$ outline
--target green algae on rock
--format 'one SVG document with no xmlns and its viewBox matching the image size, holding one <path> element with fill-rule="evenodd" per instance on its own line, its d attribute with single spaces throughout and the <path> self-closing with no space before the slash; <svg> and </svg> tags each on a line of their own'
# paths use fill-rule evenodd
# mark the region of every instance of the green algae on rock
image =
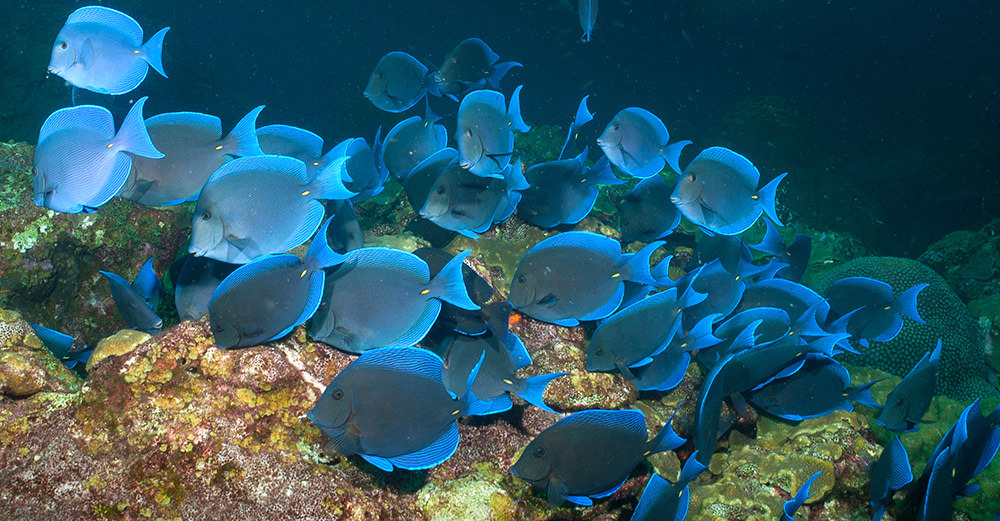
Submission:
<svg viewBox="0 0 1000 521">
<path fill-rule="evenodd" d="M 47 349 L 43 345 L 29 324 L 22 319 L 18 313 L 0 309 L 0 395 L 22 398 L 44 391 L 59 393 L 73 393 L 79 390 L 81 383 L 75 373 L 68 369 Z"/>
</svg>

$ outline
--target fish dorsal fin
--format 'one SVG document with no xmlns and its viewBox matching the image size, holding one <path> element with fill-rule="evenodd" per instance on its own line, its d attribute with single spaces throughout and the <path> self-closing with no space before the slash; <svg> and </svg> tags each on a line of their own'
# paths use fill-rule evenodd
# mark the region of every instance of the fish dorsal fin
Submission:
<svg viewBox="0 0 1000 521">
<path fill-rule="evenodd" d="M 309 155 L 314 158 L 319 158 L 322 154 L 323 138 L 316 134 L 308 130 L 293 126 L 281 124 L 274 124 L 259 128 L 256 131 L 258 138 L 264 136 L 273 136 L 282 138 L 292 142 L 306 150 Z"/>
<path fill-rule="evenodd" d="M 393 268 L 414 275 L 424 284 L 430 282 L 430 272 L 427 263 L 412 253 L 386 247 L 369 247 L 351 251 L 346 255 L 351 264 L 359 268 Z"/>
<path fill-rule="evenodd" d="M 548 238 L 535 245 L 528 253 L 539 251 L 546 249 L 558 247 L 568 247 L 586 249 L 616 260 L 621 257 L 621 246 L 617 241 L 606 236 L 590 232 L 580 231 L 571 231 L 558 234 Z"/>
<path fill-rule="evenodd" d="M 285 156 L 266 155 L 237 158 L 224 164 L 214 172 L 208 182 L 215 182 L 227 177 L 242 174 L 249 171 L 271 171 L 292 177 L 304 184 L 308 182 L 308 176 L 305 165 L 301 160 Z"/>
<path fill-rule="evenodd" d="M 443 361 L 439 356 L 429 350 L 412 347 L 384 347 L 366 351 L 352 363 L 360 367 L 374 367 L 384 369 L 389 369 L 433 380 L 440 383 L 442 378 Z"/>
<path fill-rule="evenodd" d="M 66 24 L 90 23 L 102 25 L 112 29 L 119 35 L 123 37 L 126 43 L 137 48 L 142 45 L 143 32 L 141 27 L 137 21 L 128 15 L 116 10 L 99 6 L 90 6 L 77 9 L 67 18 Z"/>
<path fill-rule="evenodd" d="M 102 107 L 91 105 L 80 105 L 80 106 L 58 109 L 47 118 L 40 131 L 38 143 L 42 143 L 54 133 L 64 130 L 78 128 L 84 128 L 98 133 L 110 140 L 115 135 L 114 120 L 109 110 Z"/>
<path fill-rule="evenodd" d="M 426 447 L 417 451 L 404 455 L 387 458 L 391 463 L 399 468 L 410 470 L 418 470 L 433 467 L 447 460 L 453 455 L 459 444 L 459 432 L 456 423 L 452 422 L 447 430 L 442 436 Z"/>
<path fill-rule="evenodd" d="M 596 409 L 577 412 L 561 419 L 557 423 L 566 426 L 578 425 L 583 426 L 594 426 L 618 429 L 646 437 L 647 433 L 644 414 L 640 411 L 635 409 L 613 410 L 602 410 Z"/>
<path fill-rule="evenodd" d="M 296 255 L 288 254 L 281 255 L 272 255 L 259 258 L 247 264 L 241 266 L 227 276 L 216 288 L 212 295 L 209 306 L 219 297 L 231 291 L 236 287 L 261 274 L 271 270 L 294 266 L 302 263 Z"/>
<path fill-rule="evenodd" d="M 146 120 L 147 131 L 159 126 L 173 125 L 197 128 L 205 131 L 209 133 L 217 139 L 221 138 L 222 134 L 221 120 L 217 116 L 194 112 L 174 112 L 156 115 L 151 117 Z"/>
<path fill-rule="evenodd" d="M 691 162 L 693 164 L 698 161 L 709 161 L 717 163 L 728 170 L 730 174 L 735 176 L 753 189 L 756 189 L 760 176 L 758 169 L 745 157 L 725 147 L 715 146 L 704 150 Z"/>
</svg>

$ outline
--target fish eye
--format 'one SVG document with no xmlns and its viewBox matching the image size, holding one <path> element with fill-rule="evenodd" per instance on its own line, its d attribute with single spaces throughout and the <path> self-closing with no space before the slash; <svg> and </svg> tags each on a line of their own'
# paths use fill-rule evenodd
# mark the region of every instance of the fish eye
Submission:
<svg viewBox="0 0 1000 521">
<path fill-rule="evenodd" d="M 599 356 L 604 354 L 604 349 L 601 347 L 600 347 L 596 349 L 595 354 Z"/>
<path fill-rule="evenodd" d="M 620 129 L 620 125 L 619 124 L 615 124 L 612 129 L 616 131 Z"/>
<path fill-rule="evenodd" d="M 213 325 L 212 328 L 213 332 L 221 332 L 225 330 L 225 327 L 222 325 Z"/>
<path fill-rule="evenodd" d="M 439 187 L 436 191 L 437 194 L 442 195 L 446 192 L 445 191 L 444 187 Z"/>
<path fill-rule="evenodd" d="M 64 41 L 59 44 L 59 48 L 63 50 L 67 49 L 68 47 L 68 43 Z"/>
<path fill-rule="evenodd" d="M 533 453 L 533 456 L 539 458 L 543 457 L 545 454 L 545 449 L 542 447 L 537 447 Z"/>
<path fill-rule="evenodd" d="M 468 137 L 472 137 L 473 134 L 471 129 L 467 129 L 465 132 L 466 136 Z"/>
<path fill-rule="evenodd" d="M 339 400 L 343 398 L 344 394 L 343 390 L 341 389 L 336 389 L 332 395 L 332 396 L 335 400 Z"/>
<path fill-rule="evenodd" d="M 213 217 L 212 216 L 211 212 L 207 211 L 203 213 L 201 217 L 203 221 L 207 221 L 211 219 Z"/>
<path fill-rule="evenodd" d="M 32 167 L 32 176 L 37 175 L 37 167 Z"/>
<path fill-rule="evenodd" d="M 524 275 L 519 275 L 517 278 L 517 282 L 522 284 L 525 283 L 526 283 L 526 276 Z"/>
</svg>

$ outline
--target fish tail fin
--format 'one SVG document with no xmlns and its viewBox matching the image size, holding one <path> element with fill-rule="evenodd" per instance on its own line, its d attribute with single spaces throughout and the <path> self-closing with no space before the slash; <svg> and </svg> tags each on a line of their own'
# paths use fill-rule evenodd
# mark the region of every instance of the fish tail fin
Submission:
<svg viewBox="0 0 1000 521">
<path fill-rule="evenodd" d="M 677 173 L 681 175 L 682 171 L 679 165 L 679 161 L 683 148 L 692 143 L 690 140 L 683 140 L 667 145 L 661 154 L 665 162 Z"/>
<path fill-rule="evenodd" d="M 164 37 L 171 27 L 165 27 L 153 35 L 142 47 L 143 58 L 161 75 L 166 79 L 167 75 L 164 71 L 162 61 L 162 50 Z"/>
<path fill-rule="evenodd" d="M 804 311 L 801 316 L 793 321 L 791 328 L 797 335 L 818 336 L 825 336 L 829 334 L 819 324 L 816 318 L 817 313 L 819 309 L 818 306 L 826 301 L 821 301 Z"/>
<path fill-rule="evenodd" d="M 160 282 L 158 279 L 153 266 L 153 256 L 146 261 L 133 281 L 132 286 L 139 294 L 145 298 L 151 309 L 155 309 L 159 298 Z"/>
<path fill-rule="evenodd" d="M 470 372 L 466 382 L 466 391 L 464 400 L 465 404 L 461 415 L 485 415 L 500 411 L 495 408 L 495 403 L 491 400 L 483 400 L 476 396 L 472 389 L 474 383 L 482 366 L 485 356 L 485 350 L 475 365 Z"/>
<path fill-rule="evenodd" d="M 642 493 L 639 501 L 635 508 L 632 519 L 655 519 L 656 507 L 660 500 L 661 496 L 670 493 L 672 487 L 669 481 L 654 472 L 650 477 Z M 663 521 L 675 521 L 665 519 Z"/>
<path fill-rule="evenodd" d="M 810 489 L 813 482 L 823 471 L 818 471 L 809 478 L 798 490 L 792 499 L 785 502 L 783 509 L 786 516 L 793 519 L 794 514 L 807 500 L 812 494 L 810 494 Z"/>
<path fill-rule="evenodd" d="M 524 133 L 530 131 L 531 127 L 526 124 L 521 115 L 519 97 L 523 85 L 516 88 L 511 96 L 511 98 L 507 113 L 508 121 L 510 123 L 512 130 Z"/>
<path fill-rule="evenodd" d="M 765 220 L 766 228 L 765 235 L 759 244 L 748 245 L 748 246 L 759 251 L 778 257 L 783 257 L 788 250 L 778 231 L 776 226 L 769 220 Z"/>
<path fill-rule="evenodd" d="M 30 322 L 28 323 L 42 342 L 57 358 L 61 359 L 69 355 L 73 348 L 74 341 L 73 337 L 64 333 Z"/>
<path fill-rule="evenodd" d="M 523 380 L 524 388 L 515 393 L 520 397 L 529 403 L 537 407 L 546 411 L 555 413 L 557 412 L 544 403 L 543 395 L 545 390 L 550 382 L 562 376 L 568 375 L 571 373 L 563 372 L 559 372 L 540 375 L 527 378 Z"/>
<path fill-rule="evenodd" d="M 437 97 L 441 97 L 442 95 L 437 81 L 434 79 L 438 71 L 432 68 L 428 68 L 428 72 L 424 76 L 422 83 L 425 93 Z M 430 110 L 429 105 L 429 101 L 425 98 L 427 102 L 427 109 Z"/>
<path fill-rule="evenodd" d="M 848 397 L 852 400 L 860 404 L 876 409 L 880 409 L 882 408 L 872 396 L 870 390 L 873 385 L 885 379 L 886 378 L 880 378 L 861 385 L 854 388 L 849 391 L 850 395 Z"/>
<path fill-rule="evenodd" d="M 611 168 L 610 161 L 606 155 L 602 154 L 601 156 L 587 172 L 586 175 L 590 183 L 602 185 L 616 185 L 623 184 L 625 181 L 615 176 Z"/>
<path fill-rule="evenodd" d="M 776 191 L 779 184 L 787 174 L 787 172 L 778 176 L 768 183 L 755 194 L 757 198 L 757 203 L 766 215 L 777 225 L 783 226 L 777 215 L 776 208 Z"/>
<path fill-rule="evenodd" d="M 654 438 L 647 443 L 647 455 L 663 452 L 675 449 L 684 444 L 686 440 L 677 435 L 672 426 L 672 421 L 684 400 L 682 400 L 669 419 L 664 424 Z"/>
<path fill-rule="evenodd" d="M 344 180 L 346 177 L 346 166 L 349 156 L 342 156 L 333 160 L 320 171 L 310 183 L 316 199 L 333 200 L 341 200 L 348 199 L 358 194 L 349 190 L 344 184 Z"/>
<path fill-rule="evenodd" d="M 899 490 L 912 481 L 912 470 L 909 461 L 907 452 L 900 440 L 898 435 L 895 435 L 889 446 L 886 450 L 891 450 L 891 454 L 889 478 L 890 490 Z"/>
<path fill-rule="evenodd" d="M 665 241 L 655 241 L 648 244 L 636 253 L 623 255 L 623 260 L 630 271 L 623 277 L 627 280 L 643 284 L 656 285 L 660 283 L 655 279 L 650 271 L 649 263 L 652 253 L 661 246 L 665 244 Z"/>
<path fill-rule="evenodd" d="M 140 156 L 156 159 L 164 157 L 163 153 L 158 150 L 152 142 L 147 130 L 143 117 L 143 106 L 148 97 L 144 97 L 137 100 L 126 116 L 113 140 L 119 147 L 119 149 Z"/>
<path fill-rule="evenodd" d="M 223 140 L 223 145 L 227 154 L 234 156 L 255 156 L 264 154 L 260 147 L 256 130 L 256 121 L 259 114 L 264 108 L 264 104 L 253 109 L 248 113 L 235 125 L 227 136 Z"/>
<path fill-rule="evenodd" d="M 463 261 L 470 254 L 470 250 L 465 250 L 451 259 L 430 282 L 427 289 L 429 295 L 440 299 L 463 309 L 470 310 L 481 309 L 469 297 L 462 272 Z"/>
<path fill-rule="evenodd" d="M 701 463 L 696 456 L 697 451 L 694 452 L 684 464 L 682 468 L 678 483 L 688 484 L 704 471 L 708 468 L 708 467 Z"/>
<path fill-rule="evenodd" d="M 334 217 L 330 216 L 322 225 L 316 234 L 306 253 L 305 259 L 309 264 L 311 269 L 320 269 L 336 265 L 341 263 L 345 260 L 345 256 L 337 253 L 329 246 L 327 236 L 328 228 Z"/>
<path fill-rule="evenodd" d="M 509 62 L 494 63 L 492 72 L 486 77 L 487 86 L 495 90 L 500 91 L 500 82 L 505 75 L 513 68 L 518 67 L 523 67 L 522 63 L 511 61 Z"/>
<path fill-rule="evenodd" d="M 894 306 L 897 312 L 922 324 L 927 324 L 920 316 L 917 307 L 917 295 L 924 289 L 930 285 L 926 283 L 921 283 L 910 288 L 899 295 L 894 302 Z"/>
<path fill-rule="evenodd" d="M 674 287 L 675 281 L 671 279 L 669 270 L 673 255 L 669 255 L 662 259 L 651 271 L 651 276 L 658 282 L 658 286 L 663 287 Z"/>
</svg>

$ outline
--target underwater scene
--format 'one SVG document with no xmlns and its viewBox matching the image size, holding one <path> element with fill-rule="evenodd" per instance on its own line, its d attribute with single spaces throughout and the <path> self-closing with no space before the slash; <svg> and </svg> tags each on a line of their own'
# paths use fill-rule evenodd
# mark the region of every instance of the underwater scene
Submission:
<svg viewBox="0 0 1000 521">
<path fill-rule="evenodd" d="M 0 520 L 458 520 L 705 521 L 1000 520 L 1000 354 L 992 346 L 1000 337 L 1000 12 L 991 2 L 795 2 L 711 0 L 363 1 L 3 1 L 0 72 Z"/>
</svg>

